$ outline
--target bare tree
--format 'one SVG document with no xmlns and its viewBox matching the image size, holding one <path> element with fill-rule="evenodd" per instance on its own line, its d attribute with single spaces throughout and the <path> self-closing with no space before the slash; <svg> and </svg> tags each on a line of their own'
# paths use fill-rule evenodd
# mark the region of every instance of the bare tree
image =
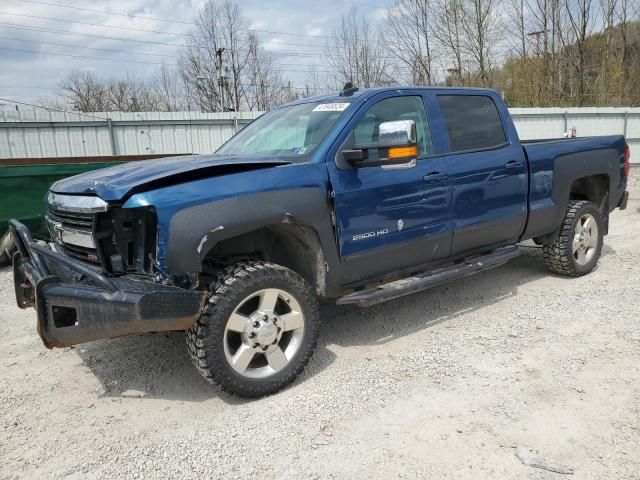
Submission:
<svg viewBox="0 0 640 480">
<path fill-rule="evenodd" d="M 459 85 L 464 85 L 464 77 L 465 69 L 464 61 L 465 55 L 463 49 L 462 40 L 463 6 L 460 0 L 434 0 L 436 11 L 436 19 L 433 32 L 440 45 L 444 59 L 448 59 L 450 63 L 443 66 L 448 73 L 448 79 L 453 79 L 453 82 Z"/>
<path fill-rule="evenodd" d="M 335 40 L 327 48 L 327 63 L 310 67 L 304 87 L 294 87 L 278 68 L 253 31 L 249 31 L 238 7 L 230 0 L 208 0 L 196 20 L 196 27 L 179 60 L 179 69 L 173 70 L 163 66 L 155 73 L 142 77 L 127 75 L 121 78 L 105 79 L 90 71 L 72 71 L 61 83 L 59 96 L 40 100 L 41 104 L 54 108 L 87 111 L 105 111 L 176 110 L 196 107 L 206 111 L 239 110 L 266 110 L 296 98 L 336 90 L 349 81 L 361 87 L 393 84 L 399 79 L 417 84 L 437 84 L 445 71 L 446 84 L 491 86 L 503 90 L 508 101 L 515 106 L 634 105 L 640 104 L 640 0 L 397 0 L 387 9 L 383 33 L 377 30 L 354 8 L 344 15 L 334 31 Z M 510 48 L 509 56 L 503 62 L 498 50 L 507 43 Z M 506 10 L 497 2 L 508 2 Z"/>
<path fill-rule="evenodd" d="M 509 26 L 510 40 L 517 56 L 522 58 L 527 57 L 528 51 L 528 37 L 527 22 L 528 6 L 526 0 L 510 0 L 508 7 Z"/>
<path fill-rule="evenodd" d="M 76 110 L 86 112 L 93 112 L 110 111 L 110 106 L 108 89 L 104 82 L 100 80 L 94 72 L 90 71 L 73 70 L 60 83 L 61 94 L 72 107 Z"/>
<path fill-rule="evenodd" d="M 286 83 L 279 72 L 274 65 L 270 55 L 266 53 L 260 45 L 255 32 L 250 32 L 248 38 L 248 52 L 244 72 L 245 83 L 241 84 L 241 89 L 244 100 L 245 109 L 263 111 L 268 110 L 286 101 L 287 97 L 286 91 L 287 89 Z"/>
<path fill-rule="evenodd" d="M 56 110 L 60 111 L 73 110 L 74 108 L 73 104 L 71 104 L 67 98 L 61 95 L 52 95 L 54 96 L 42 97 L 38 98 L 34 103 L 47 109 Z"/>
<path fill-rule="evenodd" d="M 619 0 L 613 14 L 620 32 L 620 41 L 621 49 L 616 53 L 622 66 L 622 80 L 620 88 L 620 96 L 621 100 L 626 97 L 630 99 L 636 95 L 640 95 L 640 88 L 637 81 L 638 75 L 640 68 L 640 48 L 637 41 L 639 27 L 636 23 L 636 42 L 635 55 L 633 55 L 634 50 L 631 46 L 629 26 L 632 20 L 637 18 L 640 11 L 640 0 Z M 635 78 L 635 92 L 630 92 L 629 87 L 632 83 L 632 78 Z"/>
<path fill-rule="evenodd" d="M 569 20 L 570 34 L 570 40 L 576 53 L 573 65 L 573 69 L 577 77 L 577 91 L 576 93 L 578 106 L 584 106 L 587 96 L 587 45 L 589 38 L 593 31 L 594 23 L 592 15 L 592 0 L 565 0 L 565 9 Z"/>
<path fill-rule="evenodd" d="M 307 97 L 322 94 L 326 94 L 330 92 L 340 90 L 344 84 L 334 73 L 322 69 L 322 65 L 311 65 L 309 70 L 303 91 L 303 96 Z M 321 67 L 320 71 L 318 67 Z"/>
<path fill-rule="evenodd" d="M 353 7 L 347 14 L 342 17 L 340 23 L 334 30 L 333 34 L 335 38 L 334 44 L 328 47 L 327 53 L 328 63 L 335 71 L 337 76 L 342 83 L 351 82 L 357 86 L 367 88 L 375 86 L 394 84 L 395 81 L 391 73 L 391 64 L 379 33 L 373 30 L 366 18 Z"/>
<path fill-rule="evenodd" d="M 185 87 L 177 71 L 169 68 L 165 65 L 162 65 L 156 74 L 152 78 L 150 83 L 160 110 L 169 112 L 173 111 L 188 110 L 189 106 L 186 93 Z"/>
<path fill-rule="evenodd" d="M 247 25 L 237 5 L 230 0 L 224 0 L 220 3 L 213 0 L 208 0 L 196 19 L 196 26 L 188 44 L 179 60 L 180 71 L 194 102 L 202 109 L 208 111 L 239 110 L 242 103 L 242 91 L 243 73 L 249 52 Z"/>
<path fill-rule="evenodd" d="M 464 0 L 462 9 L 463 15 L 462 19 L 463 43 L 465 49 L 472 61 L 478 78 L 478 83 L 483 86 L 492 86 L 492 71 L 496 64 L 495 55 L 495 47 L 499 40 L 500 22 L 497 12 L 497 0 Z"/>
<path fill-rule="evenodd" d="M 432 9 L 431 0 L 398 0 L 387 8 L 385 20 L 385 42 L 391 53 L 397 57 L 398 61 L 408 69 L 410 82 L 415 85 L 432 85 L 437 79 L 433 67 L 434 59 L 432 32 Z"/>
<path fill-rule="evenodd" d="M 145 111 L 155 111 L 160 109 L 157 99 L 151 86 L 145 81 L 132 74 L 127 74 L 125 78 L 119 79 L 110 79 L 105 82 L 108 96 L 109 110 L 116 111 L 132 112 Z"/>
</svg>

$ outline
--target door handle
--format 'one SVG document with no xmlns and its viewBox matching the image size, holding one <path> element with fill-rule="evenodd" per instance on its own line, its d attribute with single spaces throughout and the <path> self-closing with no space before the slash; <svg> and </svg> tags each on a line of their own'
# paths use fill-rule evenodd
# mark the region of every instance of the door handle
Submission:
<svg viewBox="0 0 640 480">
<path fill-rule="evenodd" d="M 519 168 L 523 166 L 524 166 L 524 162 L 520 161 L 510 160 L 512 161 L 507 162 L 505 165 L 506 168 Z"/>
<path fill-rule="evenodd" d="M 448 179 L 448 174 L 439 172 L 433 172 L 428 174 L 423 177 L 423 180 L 430 183 L 434 183 L 442 181 Z"/>
</svg>

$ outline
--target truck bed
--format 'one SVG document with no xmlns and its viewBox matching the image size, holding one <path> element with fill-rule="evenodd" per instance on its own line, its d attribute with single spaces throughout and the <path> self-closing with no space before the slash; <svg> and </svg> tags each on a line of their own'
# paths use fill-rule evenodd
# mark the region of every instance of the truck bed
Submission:
<svg viewBox="0 0 640 480">
<path fill-rule="evenodd" d="M 530 180 L 529 199 L 529 217 L 523 239 L 539 237 L 553 233 L 559 226 L 564 215 L 572 186 L 583 177 L 595 177 L 601 180 L 602 186 L 595 183 L 584 188 L 607 188 L 610 193 L 606 198 L 606 203 L 600 207 L 608 213 L 618 206 L 626 187 L 626 176 L 624 172 L 626 142 L 622 135 L 609 136 L 585 137 L 562 139 L 548 139 L 523 141 L 522 146 L 528 160 Z"/>
</svg>

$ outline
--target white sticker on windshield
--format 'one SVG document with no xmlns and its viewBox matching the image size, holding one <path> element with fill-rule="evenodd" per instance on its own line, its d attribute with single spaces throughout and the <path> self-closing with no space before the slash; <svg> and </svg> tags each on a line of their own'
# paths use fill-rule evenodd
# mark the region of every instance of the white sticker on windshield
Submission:
<svg viewBox="0 0 640 480">
<path fill-rule="evenodd" d="M 343 111 L 351 104 L 349 103 L 329 103 L 325 104 L 320 104 L 313 109 L 314 112 L 338 111 Z"/>
</svg>

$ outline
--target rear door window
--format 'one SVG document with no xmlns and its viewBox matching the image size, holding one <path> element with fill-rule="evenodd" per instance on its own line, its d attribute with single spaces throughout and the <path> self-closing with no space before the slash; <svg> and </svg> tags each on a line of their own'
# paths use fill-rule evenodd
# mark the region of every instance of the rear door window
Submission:
<svg viewBox="0 0 640 480">
<path fill-rule="evenodd" d="M 490 97 L 481 95 L 438 95 L 437 99 L 446 124 L 451 146 L 451 152 L 458 152 L 471 150 L 495 148 L 504 145 L 507 141 L 500 117 L 496 105 Z"/>
</svg>

